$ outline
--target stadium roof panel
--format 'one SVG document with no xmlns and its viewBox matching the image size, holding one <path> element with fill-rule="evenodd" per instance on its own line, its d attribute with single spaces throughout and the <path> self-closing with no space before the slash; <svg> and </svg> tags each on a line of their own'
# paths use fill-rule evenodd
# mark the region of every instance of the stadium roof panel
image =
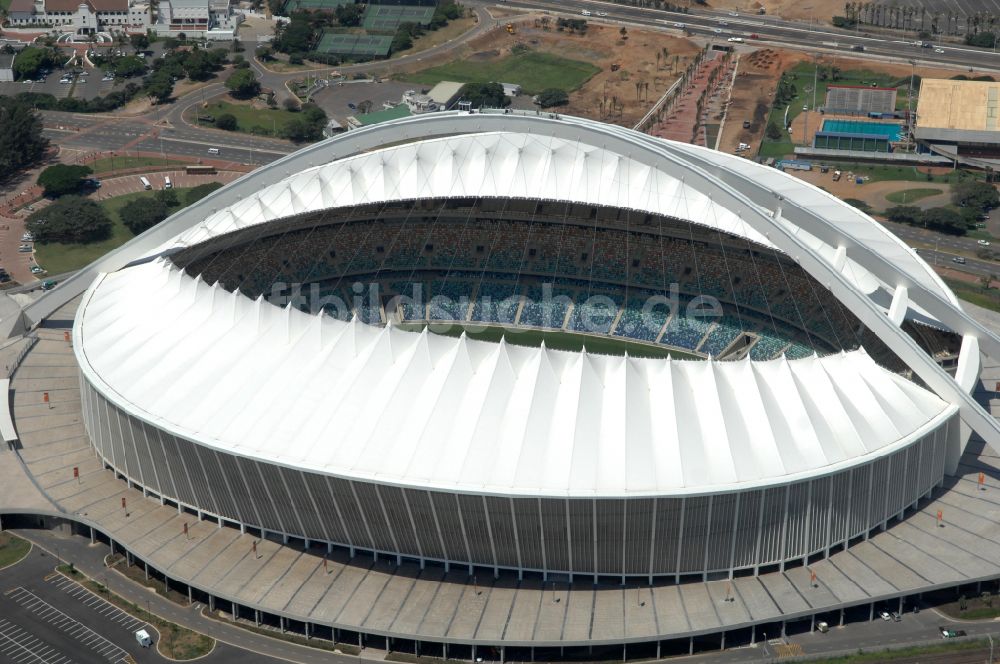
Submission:
<svg viewBox="0 0 1000 664">
<path fill-rule="evenodd" d="M 739 362 L 646 360 L 498 344 L 349 323 L 249 299 L 189 276 L 163 258 L 98 278 L 86 296 L 76 323 L 77 354 L 87 378 L 134 416 L 200 444 L 297 468 L 397 485 L 510 495 L 594 496 L 701 493 L 747 487 L 830 472 L 906 445 L 955 412 L 955 408 L 914 383 L 878 367 L 863 351 L 793 361 Z"/>
<path fill-rule="evenodd" d="M 998 109 L 1000 109 L 1000 83 L 989 81 L 978 81 L 923 78 L 920 84 L 917 111 L 917 128 L 921 130 L 933 129 L 978 132 L 1000 130 L 998 123 Z"/>
</svg>

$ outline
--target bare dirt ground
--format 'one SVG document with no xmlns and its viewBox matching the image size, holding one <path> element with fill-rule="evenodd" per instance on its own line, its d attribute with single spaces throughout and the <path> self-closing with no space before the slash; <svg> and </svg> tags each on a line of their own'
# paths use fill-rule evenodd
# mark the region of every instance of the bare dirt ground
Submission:
<svg viewBox="0 0 1000 664">
<path fill-rule="evenodd" d="M 719 146 L 719 150 L 732 153 L 740 142 L 751 144 L 751 153 L 756 153 L 766 127 L 766 118 L 772 103 L 777 82 L 782 72 L 804 61 L 812 61 L 808 54 L 783 49 L 763 48 L 742 54 L 733 90 L 727 120 Z M 910 74 L 910 66 L 826 55 L 819 58 L 819 66 L 834 65 L 843 70 L 865 70 L 877 73 L 885 73 L 902 78 Z M 967 70 L 924 67 L 917 67 L 914 73 L 923 77 L 934 78 L 948 78 L 960 72 L 973 77 L 986 73 L 978 71 L 970 74 Z M 793 122 L 793 137 L 800 140 L 805 119 L 800 116 Z M 809 118 L 809 126 L 814 129 L 820 124 L 813 118 Z M 742 125 L 745 119 L 751 122 L 750 129 L 744 129 Z M 795 133 L 795 122 L 800 123 L 799 132 Z"/>
<path fill-rule="evenodd" d="M 719 151 L 733 153 L 740 142 L 751 145 L 750 153 L 755 154 L 763 137 L 767 116 L 774 96 L 776 84 L 782 72 L 803 58 L 800 53 L 765 48 L 742 54 L 731 94 L 727 119 L 719 145 Z M 743 128 L 744 119 L 750 122 L 750 128 Z"/>
<path fill-rule="evenodd" d="M 940 189 L 942 193 L 922 198 L 910 204 L 924 209 L 947 205 L 950 199 L 950 185 L 942 182 L 887 181 L 867 182 L 859 185 L 846 171 L 838 182 L 833 181 L 833 171 L 823 173 L 817 168 L 811 171 L 799 171 L 791 172 L 795 177 L 820 187 L 841 199 L 850 198 L 861 200 L 869 204 L 874 210 L 879 211 L 898 204 L 887 200 L 885 195 L 909 189 L 929 188 Z"/>
<path fill-rule="evenodd" d="M 763 6 L 767 15 L 778 16 L 783 18 L 830 23 L 833 15 L 843 12 L 843 3 L 827 0 L 774 0 L 710 0 L 708 5 L 714 9 L 730 11 L 734 10 L 747 14 L 756 14 Z"/>
<path fill-rule="evenodd" d="M 510 35 L 503 29 L 495 29 L 448 53 L 422 58 L 419 62 L 390 66 L 389 75 L 405 79 L 406 73 L 460 59 L 493 60 L 508 56 L 515 44 L 522 44 L 532 49 L 591 63 L 602 69 L 578 89 L 570 94 L 569 104 L 557 110 L 569 114 L 598 119 L 628 127 L 633 126 L 672 84 L 699 50 L 695 44 L 685 39 L 657 32 L 629 29 L 624 41 L 618 27 L 591 21 L 585 35 L 578 35 L 557 31 L 551 18 L 551 29 L 544 29 L 537 15 L 522 16 L 509 21 L 516 25 L 516 34 Z M 614 113 L 608 113 L 613 101 L 617 102 Z"/>
</svg>

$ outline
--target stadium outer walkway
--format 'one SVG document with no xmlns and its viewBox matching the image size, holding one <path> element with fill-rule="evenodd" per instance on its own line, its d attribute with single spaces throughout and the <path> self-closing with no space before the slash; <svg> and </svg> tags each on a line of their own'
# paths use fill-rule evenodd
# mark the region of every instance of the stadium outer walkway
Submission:
<svg viewBox="0 0 1000 664">
<path fill-rule="evenodd" d="M 113 549 L 125 552 L 133 562 L 168 577 L 172 587 L 208 603 L 210 607 L 315 637 L 425 654 L 491 659 L 571 656 L 573 646 L 598 647 L 609 656 L 649 656 L 746 644 L 768 634 L 810 630 L 817 621 L 870 620 L 877 606 L 894 609 L 916 599 L 919 593 L 1000 579 L 1000 457 L 972 442 L 955 476 L 915 513 L 845 550 L 806 566 L 726 581 L 629 586 L 553 583 L 527 577 L 519 583 L 514 574 L 468 576 L 467 571 L 409 564 L 334 551 L 325 565 L 322 554 L 254 537 L 151 500 L 104 468 L 87 441 L 81 418 L 78 369 L 66 334 L 76 306 L 74 299 L 37 330 L 39 338 L 12 378 L 13 414 L 23 447 L 16 451 L 0 451 L 0 513 L 57 516 L 74 523 L 75 530 L 111 540 Z M 983 381 L 991 386 L 1000 379 L 1000 365 L 984 369 Z M 980 471 L 986 474 L 985 488 L 976 485 Z"/>
</svg>

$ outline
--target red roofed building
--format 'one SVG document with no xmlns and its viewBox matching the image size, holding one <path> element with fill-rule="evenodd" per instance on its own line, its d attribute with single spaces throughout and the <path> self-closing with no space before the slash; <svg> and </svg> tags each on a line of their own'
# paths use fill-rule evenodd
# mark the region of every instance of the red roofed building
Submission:
<svg viewBox="0 0 1000 664">
<path fill-rule="evenodd" d="M 13 27 L 25 27 L 29 26 L 50 27 L 59 31 L 83 34 L 113 30 L 124 31 L 145 30 L 149 23 L 149 6 L 141 0 L 12 0 L 8 13 L 9 24 Z"/>
</svg>

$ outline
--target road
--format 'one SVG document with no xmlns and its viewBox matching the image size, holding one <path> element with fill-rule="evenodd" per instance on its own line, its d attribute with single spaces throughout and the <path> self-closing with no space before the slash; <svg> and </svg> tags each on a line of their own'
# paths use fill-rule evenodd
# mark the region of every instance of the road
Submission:
<svg viewBox="0 0 1000 664">
<path fill-rule="evenodd" d="M 941 44 L 944 53 L 937 53 L 931 48 L 922 48 L 909 39 L 875 36 L 823 26 L 816 26 L 769 16 L 749 15 L 732 16 L 729 12 L 693 9 L 688 13 L 673 12 L 629 6 L 595 0 L 508 0 L 505 4 L 512 7 L 579 15 L 584 9 L 596 14 L 604 11 L 608 20 L 619 20 L 651 27 L 681 29 L 674 24 L 681 23 L 692 35 L 720 39 L 736 36 L 747 38 L 751 34 L 759 35 L 760 41 L 808 50 L 826 50 L 857 57 L 876 55 L 903 61 L 915 60 L 922 65 L 936 65 L 969 68 L 1000 70 L 1000 52 L 961 45 Z M 863 52 L 851 50 L 856 46 L 863 47 Z"/>
<path fill-rule="evenodd" d="M 57 560 L 40 548 L 35 547 L 19 565 L 0 570 L 0 661 L 21 664 L 118 664 L 130 657 L 140 664 L 166 661 L 154 650 L 140 647 L 134 637 L 134 631 L 148 626 L 62 576 L 52 573 Z M 252 661 L 267 664 L 277 664 L 279 660 L 226 644 L 218 644 L 211 654 L 200 660 L 206 664 L 240 664 L 252 656 Z"/>
</svg>

